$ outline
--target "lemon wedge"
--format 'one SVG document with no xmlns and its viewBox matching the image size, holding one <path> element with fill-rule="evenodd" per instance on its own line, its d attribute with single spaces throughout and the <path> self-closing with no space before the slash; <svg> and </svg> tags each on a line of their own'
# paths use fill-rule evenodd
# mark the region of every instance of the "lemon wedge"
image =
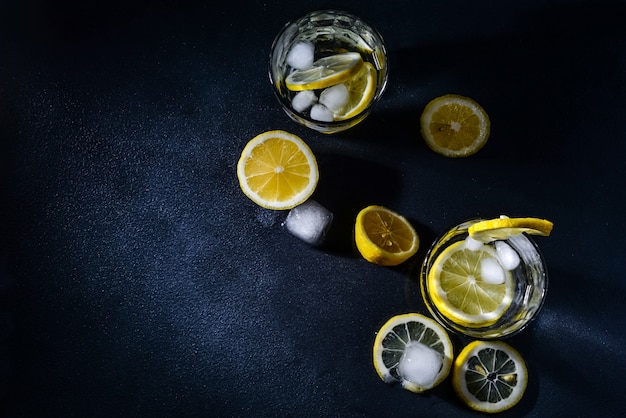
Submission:
<svg viewBox="0 0 626 418">
<path fill-rule="evenodd" d="M 288 89 L 293 91 L 314 90 L 326 88 L 346 81 L 350 79 L 358 73 L 364 63 L 360 54 L 356 52 L 346 52 L 321 58 L 314 62 L 312 66 L 306 69 L 294 71 L 287 76 L 285 83 Z"/>
<path fill-rule="evenodd" d="M 529 217 L 521 218 L 515 218 L 501 217 L 494 219 L 486 220 L 478 222 L 470 226 L 468 230 L 469 236 L 473 239 L 486 243 L 498 240 L 503 240 L 515 235 L 526 233 L 532 235 L 545 236 L 549 236 L 553 228 L 553 222 L 543 219 Z"/>
<path fill-rule="evenodd" d="M 405 261 L 417 252 L 419 245 L 419 237 L 411 224 L 402 216 L 384 207 L 373 205 L 363 209 L 358 213 L 355 224 L 355 238 L 357 249 L 366 260 L 373 263 L 386 266 L 395 266 Z"/>
<path fill-rule="evenodd" d="M 427 144 L 432 150 L 447 157 L 464 157 L 474 154 L 484 146 L 490 134 L 490 121 L 488 115 L 480 105 L 472 99 L 460 95 L 448 94 L 437 98 L 428 103 L 423 112 L 420 119 L 421 133 Z"/>
<path fill-rule="evenodd" d="M 248 142 L 242 152 L 237 167 L 237 174 L 240 186 L 245 195 L 262 207 L 275 210 L 290 209 L 306 201 L 315 190 L 319 177 L 317 164 L 314 154 L 305 142 L 296 135 L 281 130 L 273 130 L 258 135 Z"/>
<path fill-rule="evenodd" d="M 452 383 L 456 393 L 470 408 L 481 412 L 494 413 L 510 409 L 520 401 L 524 394 L 528 380 L 528 375 L 526 365 L 521 355 L 508 344 L 498 341 L 473 341 L 460 352 L 454 363 L 452 378 Z"/>
<path fill-rule="evenodd" d="M 351 79 L 345 82 L 348 92 L 348 102 L 340 110 L 334 113 L 335 120 L 343 120 L 351 118 L 358 115 L 366 109 L 373 99 L 376 91 L 376 82 L 377 72 L 373 65 L 366 61 L 362 66 L 360 71 Z"/>
</svg>

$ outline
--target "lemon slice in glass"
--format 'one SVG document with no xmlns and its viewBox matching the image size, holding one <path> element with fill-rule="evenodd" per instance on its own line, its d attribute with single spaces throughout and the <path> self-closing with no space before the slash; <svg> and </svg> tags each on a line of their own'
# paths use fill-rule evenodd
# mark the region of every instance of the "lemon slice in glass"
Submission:
<svg viewBox="0 0 626 418">
<path fill-rule="evenodd" d="M 427 281 L 427 287 L 430 298 L 441 314 L 453 322 L 469 328 L 479 328 L 489 326 L 497 322 L 511 304 L 514 290 L 514 282 L 511 272 L 501 267 L 495 249 L 484 245 L 477 249 L 471 249 L 466 246 L 465 241 L 460 241 L 452 244 L 443 251 L 435 260 L 428 274 Z M 492 270 L 494 265 L 501 270 L 500 279 L 495 281 L 490 277 L 483 277 L 483 263 L 489 263 Z"/>
<path fill-rule="evenodd" d="M 486 144 L 490 131 L 490 121 L 487 114 L 481 106 L 472 99 L 458 95 L 449 94 L 437 98 L 428 103 L 421 116 L 420 122 L 422 135 L 430 148 L 436 152 L 447 157 L 464 157 L 474 154 Z"/>
<path fill-rule="evenodd" d="M 373 348 L 373 362 L 375 370 L 381 379 L 387 383 L 400 382 L 403 388 L 413 392 L 419 393 L 434 387 L 443 381 L 448 375 L 451 369 L 453 354 L 453 347 L 448 335 L 441 325 L 429 318 L 417 313 L 409 313 L 392 317 L 381 327 L 376 336 Z"/>
<path fill-rule="evenodd" d="M 351 79 L 345 82 L 348 90 L 348 100 L 345 106 L 334 114 L 336 120 L 343 120 L 351 118 L 358 115 L 366 109 L 374 97 L 376 88 L 376 79 L 377 75 L 376 70 L 371 63 L 365 62 L 361 67 L 360 71 Z"/>
<path fill-rule="evenodd" d="M 270 209 L 290 209 L 306 201 L 314 191 L 318 181 L 318 168 L 316 160 L 311 150 L 303 140 L 297 136 L 284 131 L 275 130 L 260 134 L 248 142 L 241 154 L 237 167 L 237 174 L 240 186 L 245 195 L 262 207 Z"/>
<path fill-rule="evenodd" d="M 501 218 L 481 221 L 470 226 L 468 232 L 471 238 L 486 243 L 498 240 L 503 240 L 515 235 L 523 233 L 542 236 L 549 236 L 553 228 L 553 222 L 543 219 L 527 217 L 525 218 L 517 218 L 499 217 Z"/>
<path fill-rule="evenodd" d="M 514 406 L 523 396 L 527 385 L 528 377 L 526 366 L 524 361 L 520 354 L 508 344 L 498 341 L 474 341 L 466 346 L 459 354 L 454 363 L 452 379 L 453 387 L 460 398 L 471 408 L 478 411 L 492 413 L 504 411 Z"/>
<path fill-rule="evenodd" d="M 318 59 L 310 68 L 294 71 L 288 75 L 285 81 L 287 88 L 292 91 L 313 90 L 321 89 L 345 82 L 350 79 L 359 72 L 363 64 L 362 58 L 360 54 L 355 52 L 347 52 L 333 55 Z"/>
<path fill-rule="evenodd" d="M 358 251 L 367 261 L 384 266 L 395 266 L 405 261 L 416 253 L 419 246 L 419 237 L 410 223 L 402 216 L 384 207 L 373 205 L 363 209 L 358 213 L 355 224 L 355 240 Z"/>
</svg>

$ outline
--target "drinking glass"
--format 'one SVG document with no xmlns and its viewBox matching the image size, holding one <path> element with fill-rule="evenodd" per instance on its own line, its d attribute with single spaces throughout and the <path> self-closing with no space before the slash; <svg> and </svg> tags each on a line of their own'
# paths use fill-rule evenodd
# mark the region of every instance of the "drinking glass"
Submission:
<svg viewBox="0 0 626 418">
<path fill-rule="evenodd" d="M 384 91 L 388 77 L 387 55 L 382 36 L 370 25 L 362 19 L 347 12 L 335 10 L 322 10 L 312 12 L 285 25 L 275 38 L 271 48 L 269 66 L 269 75 L 275 94 L 284 110 L 290 118 L 300 124 L 323 133 L 334 133 L 349 129 L 365 119 Z M 311 89 L 309 93 L 300 96 L 296 106 L 294 100 L 300 91 L 289 90 L 286 81 L 290 74 L 300 69 L 295 67 L 303 67 L 322 58 L 352 52 L 358 53 L 364 63 L 371 63 L 375 72 L 370 87 L 362 91 L 353 88 L 350 99 L 354 103 L 362 97 L 361 106 L 354 106 L 355 114 L 348 112 L 341 116 L 334 115 L 332 120 L 318 117 L 320 112 L 314 112 L 313 107 L 320 102 L 320 97 L 325 89 L 332 86 Z M 296 60 L 291 59 L 295 54 L 295 47 L 304 50 Z M 307 96 L 311 103 L 302 103 L 303 96 Z M 312 61 L 308 56 L 307 46 L 312 50 Z M 350 87 L 350 83 L 355 86 L 351 79 L 344 82 Z"/>
<path fill-rule="evenodd" d="M 537 245 L 530 237 L 525 234 L 514 235 L 504 240 L 498 240 L 488 243 L 471 242 L 468 238 L 468 227 L 482 219 L 473 219 L 453 227 L 437 239 L 428 251 L 421 269 L 420 286 L 424 301 L 428 309 L 435 319 L 448 329 L 477 339 L 492 339 L 508 337 L 520 332 L 534 319 L 544 303 L 548 284 L 547 265 Z M 487 325 L 476 325 L 460 322 L 446 313 L 445 305 L 442 310 L 441 298 L 437 298 L 436 289 L 429 288 L 429 274 L 441 260 L 437 260 L 449 247 L 460 241 L 465 241 L 464 245 L 478 249 L 483 245 L 490 248 L 489 254 L 498 254 L 498 250 L 504 249 L 508 251 L 512 250 L 516 253 L 510 255 L 514 258 L 519 256 L 519 262 L 514 268 L 506 265 L 506 260 L 497 262 L 511 274 L 512 286 L 511 301 L 500 317 L 494 322 Z M 480 271 L 480 266 L 468 265 L 467 270 Z"/>
</svg>

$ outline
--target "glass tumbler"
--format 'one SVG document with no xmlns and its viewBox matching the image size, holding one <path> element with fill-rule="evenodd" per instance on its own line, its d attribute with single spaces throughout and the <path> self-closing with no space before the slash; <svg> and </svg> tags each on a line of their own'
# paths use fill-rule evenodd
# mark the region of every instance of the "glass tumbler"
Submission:
<svg viewBox="0 0 626 418">
<path fill-rule="evenodd" d="M 494 339 L 512 336 L 522 330 L 534 319 L 544 303 L 548 284 L 547 267 L 544 259 L 536 243 L 526 234 L 513 235 L 507 239 L 484 243 L 469 238 L 468 227 L 482 219 L 475 219 L 457 225 L 438 238 L 428 251 L 421 269 L 420 288 L 426 306 L 435 319 L 448 329 L 477 339 Z M 477 297 L 486 304 L 492 303 L 486 311 L 488 316 L 465 314 L 467 302 Z M 477 323 L 474 318 L 482 318 Z"/>
<path fill-rule="evenodd" d="M 275 38 L 271 48 L 269 66 L 269 77 L 278 100 L 289 117 L 298 123 L 322 133 L 334 133 L 349 129 L 365 119 L 384 91 L 388 78 L 387 54 L 383 40 L 378 31 L 361 19 L 349 13 L 336 10 L 322 10 L 312 12 L 285 25 Z"/>
</svg>

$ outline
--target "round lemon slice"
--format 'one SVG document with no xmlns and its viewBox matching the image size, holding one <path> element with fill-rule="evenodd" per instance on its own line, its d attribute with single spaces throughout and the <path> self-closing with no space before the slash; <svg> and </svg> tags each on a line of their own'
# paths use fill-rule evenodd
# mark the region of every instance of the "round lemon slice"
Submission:
<svg viewBox="0 0 626 418">
<path fill-rule="evenodd" d="M 359 72 L 363 64 L 362 58 L 360 54 L 355 52 L 349 52 L 332 55 L 322 58 L 314 62 L 310 68 L 294 71 L 288 75 L 285 81 L 287 88 L 292 91 L 313 90 L 326 88 L 346 81 L 350 79 Z"/>
<path fill-rule="evenodd" d="M 474 341 L 466 346 L 459 354 L 454 363 L 452 381 L 455 391 L 462 400 L 471 408 L 478 411 L 490 413 L 500 412 L 509 409 L 519 402 L 523 395 L 527 386 L 528 378 L 527 369 L 524 361 L 520 354 L 508 344 L 498 341 Z"/>
<path fill-rule="evenodd" d="M 334 114 L 336 120 L 344 120 L 356 116 L 365 110 L 373 99 L 376 91 L 376 81 L 377 73 L 374 65 L 366 61 L 362 66 L 360 71 L 351 79 L 346 82 L 348 93 L 348 101 L 345 106 Z"/>
<path fill-rule="evenodd" d="M 500 218 L 481 221 L 470 226 L 468 232 L 471 238 L 486 243 L 498 240 L 503 240 L 515 235 L 523 233 L 542 236 L 549 236 L 553 228 L 553 222 L 543 219 L 529 217 L 523 218 L 512 218 L 502 217 Z"/>
<path fill-rule="evenodd" d="M 489 326 L 498 321 L 511 304 L 514 290 L 514 282 L 511 272 L 501 267 L 494 248 L 484 245 L 477 249 L 471 249 L 466 246 L 464 241 L 458 241 L 446 248 L 435 260 L 428 274 L 427 281 L 427 290 L 431 300 L 440 313 L 454 323 L 470 328 L 479 328 Z M 495 281 L 490 277 L 483 277 L 483 263 L 488 263 L 499 268 L 500 274 L 499 280 Z"/>
<path fill-rule="evenodd" d="M 317 162 L 311 150 L 303 140 L 297 136 L 284 131 L 276 130 L 259 134 L 247 143 L 242 152 L 237 167 L 237 174 L 240 186 L 245 195 L 264 208 L 281 210 L 290 209 L 306 201 L 315 190 L 319 178 Z"/>
<path fill-rule="evenodd" d="M 384 266 L 395 266 L 407 260 L 417 252 L 419 245 L 419 239 L 418 235 L 410 223 L 402 216 L 384 207 L 373 205 L 363 209 L 358 213 L 355 224 L 355 240 L 358 251 L 367 261 Z"/>
<path fill-rule="evenodd" d="M 420 122 L 422 135 L 430 148 L 436 152 L 447 157 L 464 157 L 474 154 L 484 146 L 488 139 L 490 131 L 490 121 L 487 114 L 481 106 L 472 99 L 458 95 L 449 94 L 437 98 L 428 103 L 421 116 Z"/>
<path fill-rule="evenodd" d="M 453 354 L 453 347 L 447 332 L 436 321 L 417 313 L 409 313 L 392 317 L 380 328 L 375 339 L 373 349 L 373 364 L 378 375 L 386 383 L 400 382 L 403 388 L 413 392 L 419 393 L 435 387 L 447 377 L 451 369 Z"/>
</svg>

